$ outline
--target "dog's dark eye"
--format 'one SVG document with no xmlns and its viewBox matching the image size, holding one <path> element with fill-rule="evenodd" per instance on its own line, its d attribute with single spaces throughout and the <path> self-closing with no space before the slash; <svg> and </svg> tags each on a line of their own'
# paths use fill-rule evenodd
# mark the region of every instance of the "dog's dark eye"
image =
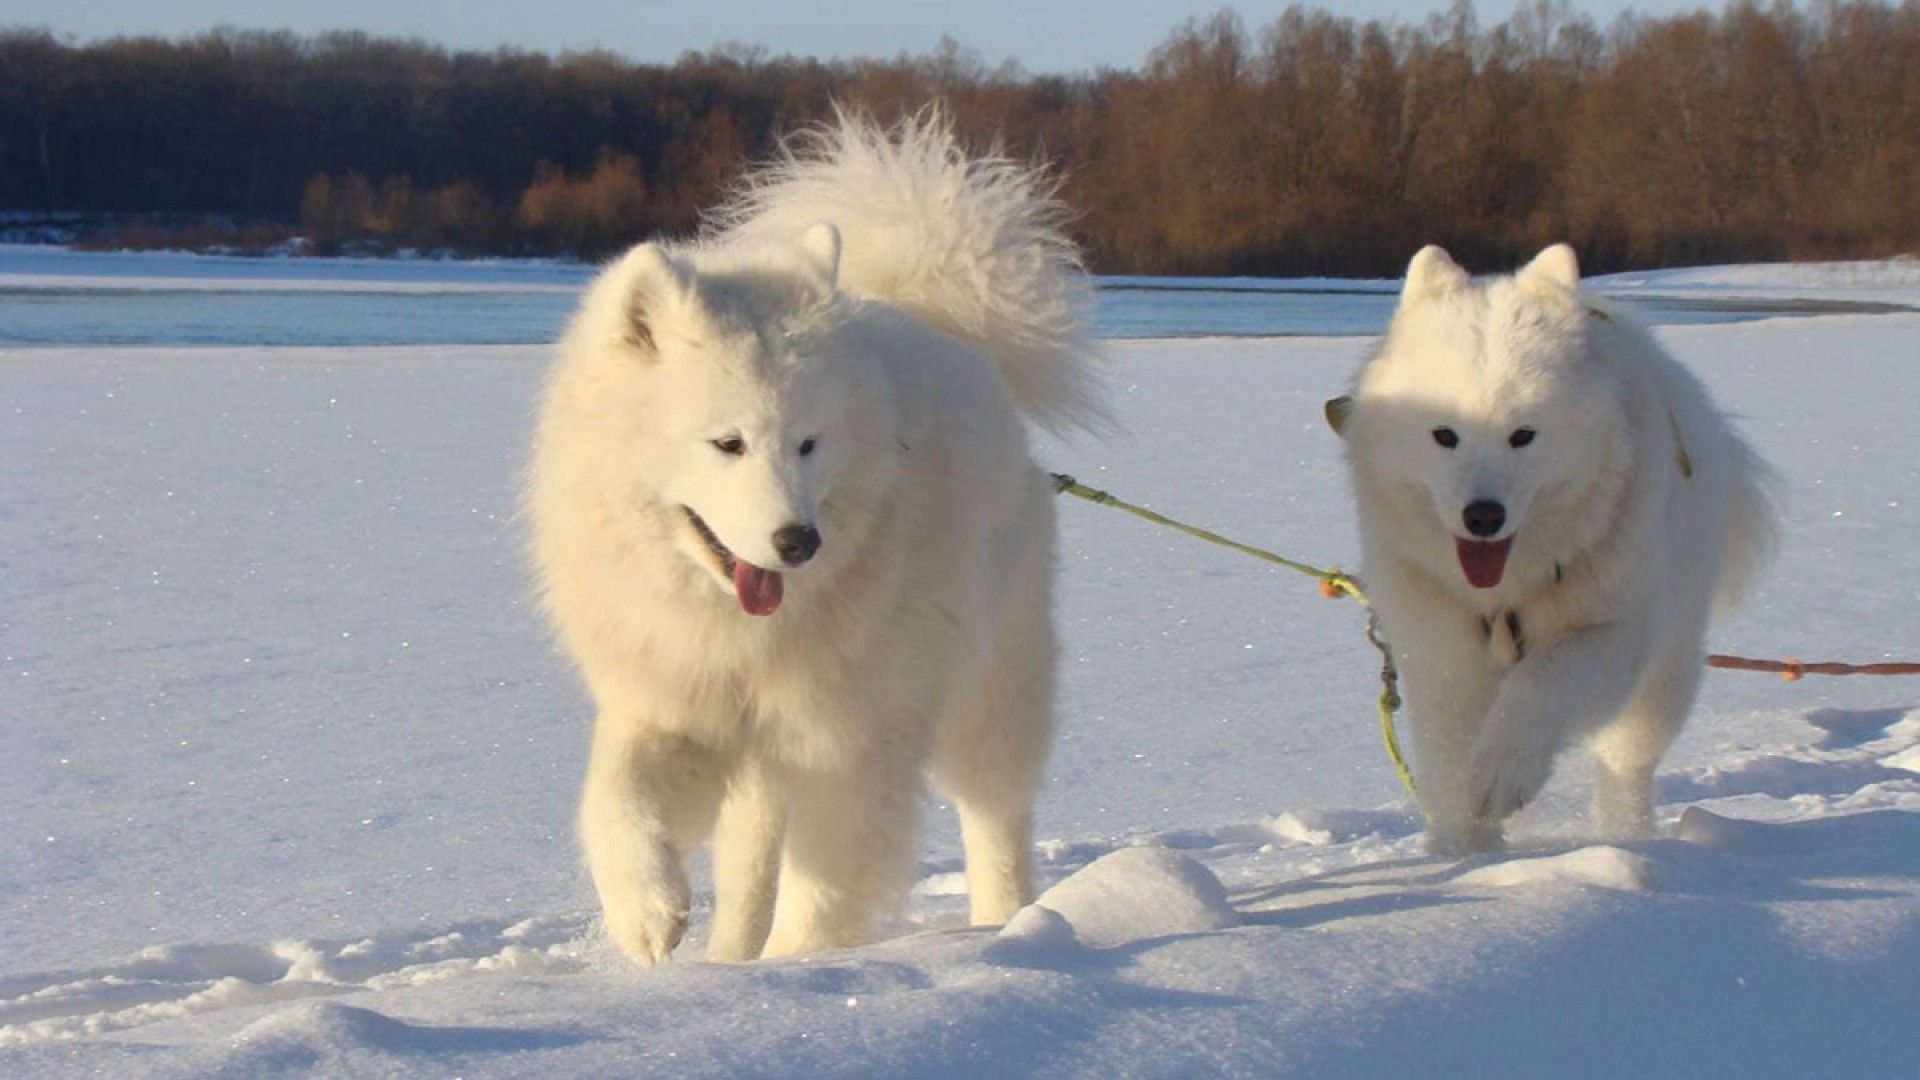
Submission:
<svg viewBox="0 0 1920 1080">
<path fill-rule="evenodd" d="M 745 452 L 746 446 L 744 439 L 736 435 L 732 435 L 711 440 L 711 445 L 722 453 L 731 456 L 740 456 Z"/>
<path fill-rule="evenodd" d="M 1510 447 L 1517 448 L 1523 447 L 1533 442 L 1536 435 L 1535 430 L 1527 427 L 1521 427 L 1512 432 L 1509 438 Z"/>
<path fill-rule="evenodd" d="M 817 437 L 809 437 L 800 444 L 798 451 L 801 456 L 808 456 L 816 449 Z"/>
<path fill-rule="evenodd" d="M 1451 449 L 1457 447 L 1459 440 L 1457 433 L 1450 428 L 1442 426 L 1433 429 L 1431 433 L 1434 440 L 1441 447 Z"/>
</svg>

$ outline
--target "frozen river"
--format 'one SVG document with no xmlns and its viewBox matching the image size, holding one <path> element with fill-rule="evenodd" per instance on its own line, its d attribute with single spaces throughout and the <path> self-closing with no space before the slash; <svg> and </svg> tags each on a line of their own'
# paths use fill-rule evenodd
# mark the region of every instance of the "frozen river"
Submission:
<svg viewBox="0 0 1920 1080">
<path fill-rule="evenodd" d="M 0 345 L 256 345 L 295 346 L 474 344 L 531 344 L 555 340 L 592 267 L 572 263 L 528 260 L 454 261 L 419 259 L 248 258 L 157 253 L 92 253 L 23 245 L 0 245 Z M 1107 339 L 1374 335 L 1384 328 L 1398 283 L 1392 280 L 1220 278 L 1101 277 L 1093 322 Z M 1853 300 L 1677 295 L 1634 288 L 1622 297 L 1656 324 L 1738 322 L 1775 315 L 1907 310 L 1900 305 Z"/>
</svg>

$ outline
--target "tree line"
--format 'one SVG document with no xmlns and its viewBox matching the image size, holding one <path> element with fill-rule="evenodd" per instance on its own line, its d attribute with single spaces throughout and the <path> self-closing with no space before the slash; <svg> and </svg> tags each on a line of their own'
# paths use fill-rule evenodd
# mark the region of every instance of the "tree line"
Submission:
<svg viewBox="0 0 1920 1080">
<path fill-rule="evenodd" d="M 135 215 L 110 242 L 262 244 L 298 233 L 317 251 L 399 248 L 598 257 L 648 235 L 686 235 L 744 166 L 773 152 L 780 133 L 823 119 L 838 102 L 888 119 L 940 101 L 965 138 L 1058 168 L 1092 266 L 1107 272 L 1392 275 L 1419 244 L 1437 240 L 1482 266 L 1509 263 L 1554 240 L 1572 240 L 1594 270 L 1728 260 L 1885 255 L 1920 250 L 1920 0 L 1753 4 L 1666 18 L 1621 17 L 1603 29 L 1559 0 L 1532 0 L 1499 24 L 1483 26 L 1467 2 L 1417 25 L 1353 20 L 1297 5 L 1256 29 L 1229 11 L 1175 27 L 1139 69 L 1034 77 L 946 41 L 931 55 L 829 63 L 727 45 L 664 65 L 636 64 L 606 53 L 453 52 L 415 40 L 223 30 L 180 40 L 129 38 L 74 45 L 37 30 L 0 31 L 0 207 Z"/>
</svg>

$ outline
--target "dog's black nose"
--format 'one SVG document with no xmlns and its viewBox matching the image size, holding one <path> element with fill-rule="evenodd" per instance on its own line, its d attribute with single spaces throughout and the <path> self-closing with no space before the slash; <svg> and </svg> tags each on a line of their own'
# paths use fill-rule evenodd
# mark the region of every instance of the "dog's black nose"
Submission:
<svg viewBox="0 0 1920 1080">
<path fill-rule="evenodd" d="M 776 551 L 787 565 L 796 567 L 805 563 L 818 551 L 821 541 L 817 529 L 808 525 L 788 525 L 777 530 L 773 535 L 772 542 Z"/>
<path fill-rule="evenodd" d="M 1466 505 L 1463 515 L 1464 524 L 1469 533 L 1477 537 L 1490 537 L 1498 533 L 1505 524 L 1506 514 L 1502 504 L 1489 500 L 1478 500 Z"/>
</svg>

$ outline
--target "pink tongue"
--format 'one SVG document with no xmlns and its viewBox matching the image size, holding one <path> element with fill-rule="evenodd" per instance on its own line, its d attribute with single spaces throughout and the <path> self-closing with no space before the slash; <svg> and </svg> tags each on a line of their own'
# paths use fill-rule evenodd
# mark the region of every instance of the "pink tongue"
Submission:
<svg viewBox="0 0 1920 1080">
<path fill-rule="evenodd" d="M 1456 539 L 1456 551 L 1459 562 L 1466 578 L 1473 587 L 1483 589 L 1497 586 L 1502 579 L 1512 541 L 1510 537 L 1503 540 L 1492 542 Z"/>
<path fill-rule="evenodd" d="M 752 615 L 765 616 L 772 614 L 779 606 L 783 597 L 783 584 L 780 572 L 766 570 L 736 558 L 733 575 L 737 596 L 743 610 Z"/>
</svg>

